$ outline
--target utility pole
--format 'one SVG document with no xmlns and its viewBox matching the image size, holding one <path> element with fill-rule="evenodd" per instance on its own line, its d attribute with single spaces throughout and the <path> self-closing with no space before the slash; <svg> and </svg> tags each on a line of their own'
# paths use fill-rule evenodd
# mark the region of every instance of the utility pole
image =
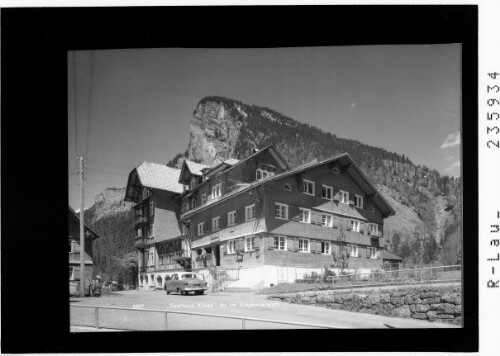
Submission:
<svg viewBox="0 0 500 356">
<path fill-rule="evenodd" d="M 78 156 L 79 164 L 79 173 L 80 195 L 80 296 L 83 297 L 85 296 L 85 278 L 84 280 L 85 272 L 85 260 L 84 262 L 85 254 L 85 245 L 84 222 L 84 155 Z"/>
</svg>

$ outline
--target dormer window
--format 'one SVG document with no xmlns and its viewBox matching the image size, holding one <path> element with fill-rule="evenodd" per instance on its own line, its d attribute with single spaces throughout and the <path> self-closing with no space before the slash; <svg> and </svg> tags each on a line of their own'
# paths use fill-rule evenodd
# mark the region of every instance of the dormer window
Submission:
<svg viewBox="0 0 500 356">
<path fill-rule="evenodd" d="M 302 182 L 302 192 L 309 195 L 315 195 L 315 185 L 313 181 L 308 181 L 310 180 L 303 179 Z"/>
<path fill-rule="evenodd" d="M 260 168 L 256 170 L 256 180 L 259 180 L 266 179 L 269 177 L 274 176 L 274 173 L 267 171 L 269 170 L 261 169 Z"/>
<path fill-rule="evenodd" d="M 363 197 L 358 195 L 355 195 L 355 205 L 358 209 L 359 208 L 363 209 Z"/>
<path fill-rule="evenodd" d="M 191 202 L 192 202 L 192 209 L 196 208 L 196 198 L 193 198 Z"/>
<path fill-rule="evenodd" d="M 349 193 L 345 191 L 340 190 L 340 202 L 345 204 L 349 204 Z"/>
<path fill-rule="evenodd" d="M 219 183 L 212 186 L 212 198 L 215 198 L 221 196 L 222 187 L 222 183 Z"/>
<path fill-rule="evenodd" d="M 196 187 L 197 181 L 195 177 L 193 177 L 190 182 L 190 189 L 192 190 Z"/>
</svg>

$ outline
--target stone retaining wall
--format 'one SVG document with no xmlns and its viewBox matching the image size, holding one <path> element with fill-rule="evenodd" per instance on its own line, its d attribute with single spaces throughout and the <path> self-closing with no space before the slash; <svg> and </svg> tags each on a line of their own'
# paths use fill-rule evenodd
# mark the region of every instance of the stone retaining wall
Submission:
<svg viewBox="0 0 500 356">
<path fill-rule="evenodd" d="M 374 288 L 355 291 L 351 290 L 339 290 L 317 291 L 271 295 L 268 299 L 279 300 L 291 303 L 312 305 L 334 309 L 397 317 L 412 318 L 461 325 L 461 285 L 438 286 L 424 285 L 418 286 Z"/>
</svg>

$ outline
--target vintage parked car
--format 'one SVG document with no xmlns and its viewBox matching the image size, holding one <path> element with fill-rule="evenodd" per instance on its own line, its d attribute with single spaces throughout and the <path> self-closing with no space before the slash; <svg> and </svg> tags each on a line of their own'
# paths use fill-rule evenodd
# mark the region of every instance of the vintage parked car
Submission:
<svg viewBox="0 0 500 356">
<path fill-rule="evenodd" d="M 189 272 L 183 273 L 174 273 L 169 280 L 165 280 L 165 289 L 167 294 L 173 292 L 177 292 L 182 295 L 183 294 L 187 294 L 194 291 L 194 294 L 203 294 L 207 289 L 207 283 L 200 276 L 195 273 Z"/>
</svg>

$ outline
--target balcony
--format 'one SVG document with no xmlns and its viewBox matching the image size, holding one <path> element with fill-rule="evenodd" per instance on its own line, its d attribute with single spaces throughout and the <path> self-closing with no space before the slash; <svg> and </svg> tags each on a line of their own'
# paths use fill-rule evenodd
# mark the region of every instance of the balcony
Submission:
<svg viewBox="0 0 500 356">
<path fill-rule="evenodd" d="M 150 220 L 149 216 L 145 215 L 136 215 L 135 218 L 134 223 L 135 221 L 135 226 L 142 225 L 148 225 L 150 222 Z"/>
<path fill-rule="evenodd" d="M 153 237 L 138 237 L 134 239 L 135 246 L 138 246 L 145 245 L 153 243 L 154 239 Z"/>
<path fill-rule="evenodd" d="M 368 233 L 370 237 L 382 238 L 383 236 L 383 234 L 379 231 L 375 231 L 377 232 L 370 232 Z"/>
<path fill-rule="evenodd" d="M 156 269 L 154 265 L 152 266 L 141 266 L 139 269 L 140 273 L 151 272 L 156 272 Z"/>
</svg>

